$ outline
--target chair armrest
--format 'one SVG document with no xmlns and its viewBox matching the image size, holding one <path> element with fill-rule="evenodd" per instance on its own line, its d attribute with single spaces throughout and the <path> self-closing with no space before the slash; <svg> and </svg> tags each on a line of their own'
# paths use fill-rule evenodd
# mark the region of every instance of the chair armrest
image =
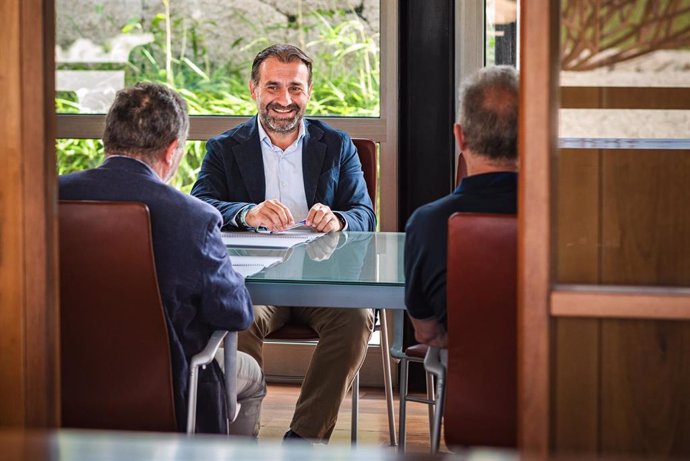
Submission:
<svg viewBox="0 0 690 461">
<path fill-rule="evenodd" d="M 238 332 L 232 331 L 225 336 L 224 343 L 224 374 L 226 394 L 226 399 L 229 423 L 234 422 L 240 410 L 240 406 L 237 401 L 237 352 Z"/>
<path fill-rule="evenodd" d="M 403 339 L 403 332 L 405 311 L 400 309 L 395 309 L 393 312 L 393 328 L 392 332 L 393 338 L 390 347 L 390 352 L 391 356 L 397 359 L 401 359 L 406 357 L 403 351 L 402 345 Z"/>
<path fill-rule="evenodd" d="M 228 402 L 228 414 L 233 422 L 238 411 L 236 396 L 236 359 L 237 333 L 219 330 L 213 332 L 207 344 L 202 351 L 192 357 L 190 363 L 190 373 L 188 403 L 187 434 L 191 434 L 195 433 L 196 423 L 197 392 L 198 384 L 198 370 L 200 366 L 204 367 L 213 361 L 216 353 L 222 342 L 225 340 L 224 347 L 226 398 Z"/>
<path fill-rule="evenodd" d="M 444 377 L 446 372 L 446 365 L 443 364 L 440 357 L 442 349 L 437 347 L 429 347 L 426 355 L 424 359 L 424 366 L 427 372 L 431 373 L 437 377 Z"/>
<path fill-rule="evenodd" d="M 222 342 L 228 333 L 228 331 L 218 330 L 213 332 L 207 344 L 203 350 L 192 357 L 190 365 L 193 367 L 204 366 L 210 363 L 215 357 L 215 355 Z"/>
</svg>

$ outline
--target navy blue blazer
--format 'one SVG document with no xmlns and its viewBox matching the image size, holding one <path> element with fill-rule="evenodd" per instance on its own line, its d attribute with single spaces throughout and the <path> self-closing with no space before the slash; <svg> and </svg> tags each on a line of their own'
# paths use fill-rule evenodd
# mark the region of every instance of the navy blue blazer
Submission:
<svg viewBox="0 0 690 461">
<path fill-rule="evenodd" d="M 371 200 L 368 193 L 357 151 L 349 136 L 345 133 L 319 121 L 305 119 L 305 136 L 303 140 L 303 171 L 304 185 L 308 208 L 317 203 L 322 203 L 339 212 L 347 220 L 349 231 L 375 231 L 376 219 Z M 235 226 L 234 217 L 247 204 L 257 204 L 265 200 L 265 175 L 256 116 L 245 122 L 209 140 L 206 145 L 207 152 L 191 194 L 219 209 L 223 217 L 224 226 Z"/>
<path fill-rule="evenodd" d="M 510 172 L 481 174 L 465 177 L 453 193 L 419 208 L 414 212 L 407 222 L 404 260 L 405 282 L 405 299 L 406 307 L 411 317 L 418 319 L 435 319 L 446 325 L 446 282 L 447 260 L 448 218 L 455 212 L 515 213 L 517 206 L 517 174 Z"/>
<path fill-rule="evenodd" d="M 150 212 L 154 255 L 161 297 L 165 310 L 171 349 L 176 416 L 179 430 L 184 431 L 186 426 L 189 365 L 191 357 L 202 350 L 214 329 L 237 331 L 247 329 L 254 320 L 251 300 L 242 277 L 233 269 L 225 247 L 220 236 L 221 217 L 214 208 L 163 183 L 154 171 L 145 164 L 134 159 L 116 156 L 107 158 L 100 167 L 59 177 L 59 196 L 61 200 L 135 201 L 146 203 Z M 226 415 L 224 383 L 219 366 L 215 362 L 200 372 L 198 402 L 197 429 L 201 432 L 226 433 Z"/>
</svg>

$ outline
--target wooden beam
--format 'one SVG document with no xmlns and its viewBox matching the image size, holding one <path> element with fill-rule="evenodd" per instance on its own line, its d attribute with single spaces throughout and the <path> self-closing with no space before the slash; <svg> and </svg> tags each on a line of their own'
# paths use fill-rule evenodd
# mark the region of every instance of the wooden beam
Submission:
<svg viewBox="0 0 690 461">
<path fill-rule="evenodd" d="M 518 442 L 521 449 L 539 455 L 547 455 L 550 449 L 549 434 L 550 414 L 549 343 L 550 339 L 549 294 L 552 272 L 550 263 L 552 240 L 551 194 L 552 158 L 557 149 L 558 59 L 558 24 L 559 2 L 538 0 L 521 3 L 519 156 L 520 168 L 519 194 L 518 273 L 518 417 L 519 430 Z"/>
<path fill-rule="evenodd" d="M 690 88 L 684 87 L 562 87 L 560 91 L 561 99 L 561 108 L 574 109 L 643 109 L 666 110 L 687 110 L 690 99 Z"/>
<path fill-rule="evenodd" d="M 553 316 L 564 317 L 605 318 L 690 320 L 690 289 L 651 288 L 647 290 L 637 287 L 626 290 L 617 290 L 597 289 L 592 286 L 587 289 L 573 289 L 561 288 L 551 293 L 551 312 Z"/>
</svg>

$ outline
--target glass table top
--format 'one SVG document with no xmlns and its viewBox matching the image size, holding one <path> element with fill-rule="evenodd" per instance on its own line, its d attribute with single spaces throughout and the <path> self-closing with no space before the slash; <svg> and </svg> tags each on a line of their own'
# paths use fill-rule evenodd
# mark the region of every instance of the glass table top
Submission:
<svg viewBox="0 0 690 461">
<path fill-rule="evenodd" d="M 372 232 L 340 232 L 325 235 L 307 244 L 302 244 L 286 250 L 281 250 L 262 248 L 244 248 L 228 247 L 230 258 L 237 255 L 254 256 L 275 256 L 283 258 L 281 262 L 268 267 L 246 279 L 247 284 L 254 282 L 317 284 L 370 285 L 385 286 L 404 286 L 403 263 L 404 233 Z"/>
</svg>

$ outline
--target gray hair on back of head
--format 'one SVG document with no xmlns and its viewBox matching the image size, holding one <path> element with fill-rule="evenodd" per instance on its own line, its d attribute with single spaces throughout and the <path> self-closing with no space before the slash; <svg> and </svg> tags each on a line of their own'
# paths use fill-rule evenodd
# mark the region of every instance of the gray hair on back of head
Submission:
<svg viewBox="0 0 690 461">
<path fill-rule="evenodd" d="M 518 107 L 519 97 L 518 89 L 519 85 L 518 72 L 511 66 L 494 66 L 481 69 L 466 80 L 461 87 L 457 116 L 457 121 L 462 127 L 467 149 L 475 153 L 496 160 L 514 160 L 517 156 Z"/>
<path fill-rule="evenodd" d="M 160 83 L 140 82 L 133 86 L 119 91 L 106 117 L 106 123 L 103 138 L 106 155 L 124 155 L 144 158 L 152 161 L 174 141 L 179 140 L 180 146 L 184 146 L 189 130 L 189 122 L 186 102 L 177 92 Z"/>
</svg>

